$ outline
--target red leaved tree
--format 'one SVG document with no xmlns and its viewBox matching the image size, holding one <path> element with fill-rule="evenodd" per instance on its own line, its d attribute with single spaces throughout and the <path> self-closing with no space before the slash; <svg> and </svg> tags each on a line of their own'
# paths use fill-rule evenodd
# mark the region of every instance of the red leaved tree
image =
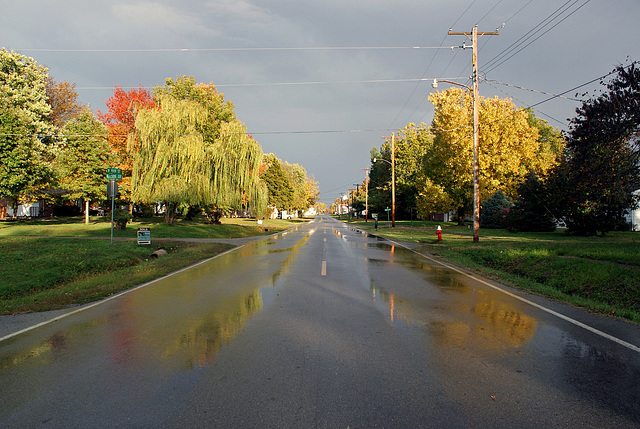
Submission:
<svg viewBox="0 0 640 429">
<path fill-rule="evenodd" d="M 104 102 L 108 108 L 108 112 L 104 113 L 97 111 L 97 116 L 109 130 L 108 141 L 113 151 L 117 154 L 119 161 L 119 166 L 123 174 L 123 179 L 120 183 L 120 192 L 127 200 L 131 192 L 131 174 L 134 156 L 137 150 L 137 142 L 133 141 L 128 145 L 128 136 L 134 132 L 137 112 L 141 109 L 155 108 L 155 102 L 150 91 L 141 87 L 126 92 L 119 86 L 115 86 L 113 96 Z"/>
</svg>

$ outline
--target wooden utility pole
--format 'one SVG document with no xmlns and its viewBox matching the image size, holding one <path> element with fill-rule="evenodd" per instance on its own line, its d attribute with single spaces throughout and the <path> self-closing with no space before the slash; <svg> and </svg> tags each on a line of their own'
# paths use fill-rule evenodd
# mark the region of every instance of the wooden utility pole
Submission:
<svg viewBox="0 0 640 429">
<path fill-rule="evenodd" d="M 391 160 L 390 164 L 392 171 L 392 227 L 395 227 L 395 133 L 391 133 Z M 389 137 L 383 137 L 384 140 L 389 139 Z M 382 160 L 388 163 L 390 163 L 387 161 L 383 159 Z"/>
<path fill-rule="evenodd" d="M 395 135 L 393 132 L 391 135 L 391 150 L 392 172 L 392 227 L 395 227 L 396 212 L 395 195 Z"/>
<path fill-rule="evenodd" d="M 450 29 L 447 35 L 463 35 L 467 37 L 471 36 L 472 44 L 472 55 L 473 73 L 472 77 L 473 85 L 473 242 L 479 242 L 479 110 L 478 105 L 479 101 L 478 84 L 478 77 L 477 42 L 478 36 L 491 35 L 499 35 L 499 31 L 489 32 L 477 32 L 477 25 L 473 27 L 472 32 L 454 32 Z M 467 47 L 463 43 L 463 49 Z"/>
<path fill-rule="evenodd" d="M 368 222 L 368 193 L 369 175 L 369 171 L 372 169 L 368 168 L 370 169 L 360 169 L 366 172 L 365 185 L 365 191 L 366 189 L 365 196 L 365 222 Z"/>
</svg>

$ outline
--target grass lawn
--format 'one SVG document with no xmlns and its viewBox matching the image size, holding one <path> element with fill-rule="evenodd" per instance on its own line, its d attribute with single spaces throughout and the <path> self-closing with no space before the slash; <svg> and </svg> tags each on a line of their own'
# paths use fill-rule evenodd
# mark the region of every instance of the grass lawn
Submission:
<svg viewBox="0 0 640 429">
<path fill-rule="evenodd" d="M 179 219 L 172 225 L 163 224 L 163 217 L 157 217 L 145 219 L 135 219 L 123 230 L 114 230 L 114 237 L 121 237 L 136 238 L 136 231 L 138 227 L 147 227 L 151 229 L 151 238 L 236 238 L 267 234 L 283 230 L 291 226 L 291 221 L 281 220 L 265 220 L 262 225 L 258 225 L 256 219 L 246 219 L 238 218 L 232 219 L 222 218 L 222 225 L 214 225 L 206 224 L 206 217 L 200 216 L 190 221 Z M 0 237 L 35 236 L 58 237 L 111 237 L 111 222 L 109 216 L 99 217 L 91 217 L 88 226 L 84 222 L 84 217 L 56 218 L 49 220 L 34 220 L 10 222 L 0 222 Z"/>
<path fill-rule="evenodd" d="M 474 271 L 504 283 L 597 312 L 619 317 L 640 324 L 640 232 L 613 232 L 604 237 L 578 237 L 566 235 L 562 229 L 551 233 L 510 233 L 504 230 L 480 229 L 480 243 L 472 243 L 472 229 L 451 223 L 401 221 L 393 228 L 388 227 L 386 222 L 381 223 L 376 234 L 403 242 L 419 243 L 418 250 Z M 441 224 L 443 241 L 438 243 L 435 232 L 436 226 Z M 358 226 L 373 232 L 373 223 L 355 222 Z"/>
<path fill-rule="evenodd" d="M 84 218 L 71 218 L 0 223 L 0 314 L 9 314 L 58 309 L 73 305 L 94 301 L 141 284 L 230 249 L 233 245 L 214 243 L 199 243 L 161 240 L 165 238 L 236 238 L 269 234 L 291 227 L 292 221 L 268 220 L 259 226 L 255 220 L 239 219 L 222 219 L 223 225 L 207 225 L 203 218 L 192 221 L 179 221 L 172 226 L 164 225 L 161 218 L 146 219 L 129 224 L 124 231 L 114 230 L 114 236 L 132 239 L 110 241 L 110 219 L 93 217 L 89 225 L 84 225 Z M 143 226 L 151 228 L 152 246 L 139 246 L 136 241 L 136 229 Z M 169 253 L 161 258 L 149 260 L 149 255 L 158 248 L 165 248 Z M 102 237 L 106 240 L 78 239 L 82 237 Z"/>
</svg>

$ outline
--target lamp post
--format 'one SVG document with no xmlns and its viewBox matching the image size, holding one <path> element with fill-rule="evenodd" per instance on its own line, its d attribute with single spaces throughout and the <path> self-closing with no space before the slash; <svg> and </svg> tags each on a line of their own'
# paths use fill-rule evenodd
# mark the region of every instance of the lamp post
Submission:
<svg viewBox="0 0 640 429">
<path fill-rule="evenodd" d="M 374 163 L 378 161 L 383 161 L 391 165 L 392 171 L 392 227 L 395 227 L 395 167 L 394 144 L 395 136 L 393 132 L 391 135 L 391 162 L 387 161 L 388 160 L 375 158 L 373 160 Z"/>
<path fill-rule="evenodd" d="M 477 81 L 474 76 L 474 86 L 470 87 L 459 83 L 447 80 L 438 80 L 434 78 L 432 85 L 433 88 L 437 88 L 439 82 L 444 82 L 465 88 L 470 91 L 473 99 L 473 242 L 479 242 L 479 123 L 478 100 L 478 92 Z"/>
</svg>

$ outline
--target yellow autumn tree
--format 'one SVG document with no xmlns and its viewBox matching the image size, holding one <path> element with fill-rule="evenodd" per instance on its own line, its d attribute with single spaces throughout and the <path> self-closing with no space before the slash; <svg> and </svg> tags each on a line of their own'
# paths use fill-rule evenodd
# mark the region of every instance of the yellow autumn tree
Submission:
<svg viewBox="0 0 640 429">
<path fill-rule="evenodd" d="M 554 165 L 563 146 L 559 132 L 553 129 L 526 109 L 517 108 L 511 99 L 481 98 L 479 112 L 479 167 L 480 201 L 484 201 L 499 190 L 515 199 L 518 185 L 533 170 L 540 178 Z M 423 165 L 423 175 L 419 184 L 418 206 L 422 214 L 437 211 L 456 210 L 460 222 L 470 210 L 473 200 L 473 133 L 472 96 L 460 88 L 452 88 L 445 91 L 433 93 L 429 97 L 435 111 L 431 129 L 434 136 L 432 145 L 428 148 Z"/>
</svg>

